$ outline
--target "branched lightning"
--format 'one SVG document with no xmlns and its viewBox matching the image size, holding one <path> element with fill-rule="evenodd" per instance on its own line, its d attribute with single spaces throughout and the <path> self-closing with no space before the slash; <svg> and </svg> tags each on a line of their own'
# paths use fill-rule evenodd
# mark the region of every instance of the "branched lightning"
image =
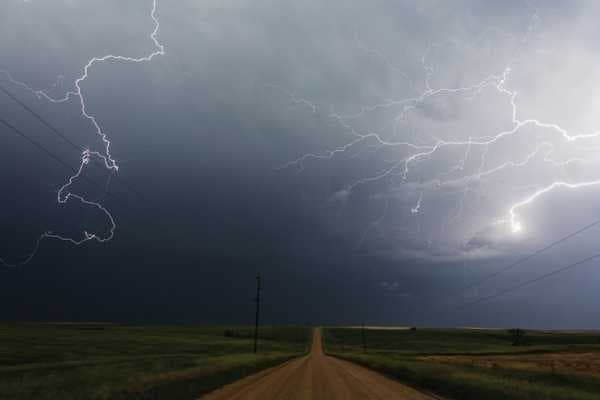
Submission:
<svg viewBox="0 0 600 400">
<path fill-rule="evenodd" d="M 327 115 L 345 131 L 351 135 L 351 139 L 336 147 L 317 152 L 307 153 L 283 165 L 281 169 L 296 168 L 302 172 L 309 161 L 330 161 L 343 157 L 349 159 L 348 152 L 356 147 L 367 146 L 380 150 L 398 151 L 402 155 L 394 159 L 382 159 L 384 166 L 377 171 L 353 180 L 340 191 L 348 194 L 362 186 L 386 180 L 403 185 L 410 185 L 409 191 L 419 192 L 418 201 L 407 209 L 415 217 L 420 213 L 424 194 L 434 190 L 458 188 L 459 198 L 458 213 L 444 224 L 457 219 L 465 209 L 465 201 L 472 185 L 509 169 L 526 168 L 535 162 L 542 162 L 556 169 L 575 162 L 587 162 L 583 157 L 557 161 L 553 158 L 556 143 L 570 144 L 600 138 L 600 131 L 580 132 L 571 132 L 558 123 L 535 118 L 522 118 L 518 102 L 519 91 L 510 87 L 510 79 L 514 66 L 511 61 L 500 69 L 471 85 L 452 87 L 435 87 L 432 82 L 437 70 L 430 60 L 431 52 L 447 43 L 443 42 L 428 46 L 420 61 L 423 73 L 422 92 L 416 96 L 397 99 L 360 107 L 355 114 L 343 114 L 332 112 Z M 428 102 L 439 98 L 458 97 L 474 102 L 484 91 L 492 90 L 508 107 L 510 118 L 508 128 L 483 136 L 473 135 L 463 140 L 435 138 L 433 142 L 423 144 L 412 140 L 386 139 L 382 133 L 359 128 L 355 121 L 377 111 L 394 110 L 394 134 L 410 115 Z M 510 232 L 517 233 L 525 229 L 521 216 L 525 207 L 531 205 L 541 197 L 561 188 L 573 190 L 600 185 L 600 179 L 577 181 L 561 179 L 539 185 L 515 201 L 507 205 L 503 214 L 490 221 L 490 226 L 500 222 L 507 224 Z M 513 159 L 489 166 L 488 157 L 496 146 L 520 135 L 532 135 L 532 132 L 542 132 L 546 138 L 537 144 L 533 150 L 518 159 Z M 426 181 L 418 179 L 417 164 L 431 160 L 442 153 L 458 152 L 462 154 L 453 165 L 433 178 Z M 366 54 L 379 59 L 408 82 L 412 91 L 418 86 L 382 53 L 377 50 L 370 49 L 355 37 L 356 47 Z M 309 105 L 314 113 L 320 107 L 315 101 L 304 99 L 286 89 L 279 89 L 289 95 L 294 104 Z M 536 9 L 522 43 L 529 41 L 540 23 L 540 18 Z M 387 201 L 383 213 L 367 227 L 359 242 L 364 242 L 366 233 L 380 225 L 388 207 Z M 479 154 L 479 166 L 473 173 L 466 168 L 467 163 Z"/>
<path fill-rule="evenodd" d="M 148 55 L 138 58 L 111 54 L 90 59 L 85 65 L 81 76 L 74 81 L 74 89 L 68 92 L 62 97 L 52 97 L 47 91 L 34 88 L 24 82 L 19 81 L 13 78 L 9 71 L 0 71 L 12 84 L 29 92 L 39 98 L 55 104 L 67 102 L 77 97 L 80 107 L 81 115 L 91 123 L 97 135 L 101 138 L 104 147 L 102 152 L 85 149 L 82 154 L 80 165 L 76 172 L 68 178 L 65 184 L 60 187 L 57 194 L 57 201 L 59 205 L 65 205 L 72 199 L 84 205 L 98 209 L 105 215 L 109 223 L 108 233 L 104 235 L 98 233 L 83 231 L 81 238 L 72 238 L 49 231 L 44 232 L 37 240 L 30 254 L 21 261 L 13 264 L 0 257 L 0 264 L 9 267 L 15 267 L 29 263 L 35 256 L 42 241 L 47 238 L 55 239 L 77 245 L 91 241 L 104 242 L 110 241 L 114 236 L 116 228 L 115 219 L 108 209 L 99 202 L 90 200 L 79 194 L 74 193 L 69 189 L 78 179 L 82 177 L 85 169 L 95 156 L 108 171 L 115 174 L 119 169 L 118 164 L 111 154 L 110 149 L 111 143 L 108 135 L 103 129 L 95 116 L 90 113 L 87 108 L 86 98 L 80 86 L 90 77 L 90 71 L 96 64 L 110 62 L 142 63 L 151 61 L 156 57 L 166 54 L 164 45 L 158 40 L 158 35 L 160 24 L 157 12 L 157 0 L 152 0 L 152 6 L 150 16 L 155 27 L 149 36 L 156 50 Z M 52 88 L 59 86 L 64 78 L 60 75 Z"/>
</svg>

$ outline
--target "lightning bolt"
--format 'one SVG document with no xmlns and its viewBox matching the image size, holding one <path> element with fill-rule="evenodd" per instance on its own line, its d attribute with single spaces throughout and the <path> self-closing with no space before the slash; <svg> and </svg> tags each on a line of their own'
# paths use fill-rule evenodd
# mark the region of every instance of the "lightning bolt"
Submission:
<svg viewBox="0 0 600 400">
<path fill-rule="evenodd" d="M 453 40 L 447 40 L 427 47 L 420 61 L 423 77 L 422 92 L 414 96 L 363 106 L 354 114 L 329 113 L 329 117 L 351 136 L 350 140 L 336 147 L 317 152 L 307 153 L 282 165 L 281 169 L 296 168 L 301 172 L 309 161 L 331 161 L 342 157 L 351 158 L 348 154 L 350 150 L 360 146 L 367 146 L 380 150 L 395 150 L 405 155 L 392 159 L 383 159 L 385 166 L 377 172 L 355 179 L 339 192 L 350 193 L 358 187 L 388 179 L 402 186 L 410 183 L 412 188 L 420 191 L 419 199 L 409 212 L 415 216 L 420 214 L 423 190 L 431 190 L 461 188 L 456 191 L 460 194 L 457 214 L 446 222 L 444 226 L 457 219 L 463 212 L 471 184 L 481 181 L 508 169 L 525 168 L 538 159 L 557 169 L 574 162 L 587 162 L 582 158 L 571 158 L 559 162 L 552 158 L 555 148 L 554 140 L 569 145 L 579 142 L 587 142 L 600 137 L 600 131 L 582 132 L 571 132 L 557 123 L 534 118 L 521 118 L 518 103 L 519 91 L 508 87 L 515 62 L 511 60 L 497 73 L 490 74 L 471 85 L 452 87 L 435 87 L 432 82 L 437 70 L 429 58 L 436 49 L 445 46 Z M 459 97 L 472 102 L 486 90 L 493 91 L 508 104 L 510 128 L 485 136 L 472 136 L 462 140 L 434 138 L 432 143 L 420 143 L 416 141 L 386 139 L 382 133 L 361 130 L 354 121 L 381 110 L 394 110 L 394 135 L 411 114 L 430 100 L 445 97 Z M 524 230 L 524 224 L 520 218 L 520 211 L 526 206 L 533 204 L 541 197 L 561 188 L 573 190 L 600 185 L 600 179 L 577 182 L 558 180 L 541 186 L 505 207 L 505 214 L 497 216 L 490 224 L 495 225 L 499 221 L 508 224 L 510 232 L 517 233 Z M 509 160 L 496 165 L 489 165 L 488 158 L 495 146 L 517 136 L 530 134 L 527 128 L 543 132 L 547 138 L 519 160 Z M 415 183 L 413 176 L 417 164 L 430 160 L 442 152 L 462 149 L 462 155 L 453 166 L 428 181 Z M 417 87 L 399 67 L 395 65 L 379 50 L 370 49 L 355 37 L 356 47 L 366 54 L 381 59 L 383 63 L 409 82 L 411 90 Z M 520 41 L 523 45 L 530 41 L 541 23 L 539 12 L 535 10 L 525 35 Z M 315 101 L 298 97 L 297 93 L 281 89 L 290 96 L 294 104 L 310 105 L 314 113 L 320 107 Z M 480 154 L 479 167 L 475 172 L 466 172 L 466 165 L 476 154 Z M 385 212 L 367 227 L 367 232 L 383 222 Z M 364 233 L 360 243 L 364 241 Z"/>
<path fill-rule="evenodd" d="M 58 189 L 57 200 L 58 205 L 64 205 L 73 200 L 100 210 L 106 217 L 109 223 L 108 234 L 104 235 L 83 230 L 82 237 L 78 239 L 59 235 L 50 231 L 44 232 L 37 240 L 30 254 L 21 261 L 16 263 L 11 263 L 0 257 L 0 264 L 9 267 L 15 267 L 29 263 L 36 255 L 43 240 L 48 238 L 63 241 L 77 246 L 90 241 L 107 242 L 114 238 L 116 227 L 115 219 L 108 209 L 98 202 L 89 200 L 69 190 L 76 180 L 80 178 L 93 157 L 97 158 L 109 172 L 114 173 L 118 172 L 119 166 L 111 154 L 110 149 L 111 143 L 108 135 L 103 129 L 96 117 L 87 110 L 86 97 L 83 92 L 81 86 L 88 78 L 94 66 L 101 63 L 112 62 L 139 63 L 149 62 L 158 56 L 166 55 L 165 47 L 158 39 L 158 33 L 160 29 L 160 24 L 157 12 L 158 0 L 153 0 L 150 15 L 154 25 L 150 38 L 156 50 L 147 55 L 139 58 L 111 54 L 90 59 L 85 65 L 81 76 L 74 81 L 74 90 L 69 91 L 62 97 L 56 98 L 49 95 L 47 91 L 33 88 L 26 83 L 14 79 L 9 71 L 0 71 L 13 84 L 31 93 L 40 99 L 44 99 L 55 104 L 68 102 L 72 99 L 78 99 L 81 115 L 91 123 L 97 135 L 101 138 L 104 147 L 103 152 L 93 151 L 87 149 L 83 151 L 80 165 L 76 173 L 68 178 L 67 182 Z M 51 87 L 58 87 L 64 78 L 59 76 L 57 82 Z"/>
<path fill-rule="evenodd" d="M 423 197 L 423 193 L 421 193 L 418 198 L 417 202 L 413 208 L 411 208 L 411 214 L 413 214 L 414 215 L 419 213 L 422 205 Z"/>
</svg>

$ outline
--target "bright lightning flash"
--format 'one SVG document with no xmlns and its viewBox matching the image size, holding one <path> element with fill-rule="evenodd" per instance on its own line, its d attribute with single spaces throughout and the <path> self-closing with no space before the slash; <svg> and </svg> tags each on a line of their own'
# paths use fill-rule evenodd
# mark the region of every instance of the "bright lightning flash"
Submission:
<svg viewBox="0 0 600 400">
<path fill-rule="evenodd" d="M 0 264 L 9 267 L 15 267 L 29 263 L 35 256 L 43 239 L 50 238 L 78 245 L 91 241 L 104 242 L 110 241 L 114 236 L 116 225 L 114 218 L 108 209 L 98 202 L 89 200 L 81 195 L 71 192 L 70 188 L 77 179 L 81 177 L 85 169 L 94 157 L 100 160 L 103 165 L 109 172 L 116 173 L 119 169 L 117 162 L 112 156 L 110 150 L 111 143 L 108 135 L 102 128 L 96 117 L 87 111 L 86 98 L 80 85 L 88 79 L 91 69 L 97 64 L 107 62 L 116 62 L 137 63 L 148 62 L 158 56 L 165 55 L 165 47 L 159 41 L 157 37 L 160 28 L 160 24 L 157 14 L 157 0 L 152 0 L 152 6 L 150 16 L 154 24 L 154 28 L 150 36 L 156 50 L 146 56 L 138 58 L 111 54 L 100 57 L 95 57 L 89 60 L 84 67 L 82 75 L 74 81 L 74 90 L 67 92 L 63 97 L 57 98 L 50 96 L 46 91 L 33 88 L 26 83 L 13 79 L 9 71 L 1 71 L 11 83 L 30 92 L 39 98 L 44 99 L 52 103 L 64 103 L 74 99 L 78 99 L 82 116 L 92 124 L 96 134 L 101 138 L 104 148 L 102 152 L 97 151 L 85 150 L 82 154 L 81 162 L 76 173 L 68 178 L 67 182 L 58 190 L 57 201 L 59 205 L 64 205 L 73 200 L 77 201 L 84 205 L 94 207 L 104 213 L 109 223 L 108 234 L 103 236 L 97 233 L 84 231 L 81 238 L 66 237 L 49 231 L 43 233 L 37 240 L 31 253 L 21 261 L 16 263 L 9 263 L 0 257 Z"/>
<path fill-rule="evenodd" d="M 510 63 L 471 85 L 456 87 L 435 87 L 432 83 L 435 69 L 428 59 L 433 50 L 444 46 L 445 42 L 431 45 L 426 50 L 421 60 L 424 90 L 415 96 L 386 101 L 378 104 L 362 106 L 357 113 L 345 115 L 333 112 L 328 116 L 353 137 L 338 147 L 314 153 L 307 153 L 285 164 L 282 168 L 296 168 L 302 172 L 309 161 L 331 161 L 342 158 L 347 153 L 361 145 L 368 146 L 377 150 L 386 150 L 387 157 L 384 169 L 351 181 L 342 191 L 349 193 L 364 185 L 386 181 L 390 185 L 406 185 L 408 192 L 420 192 L 418 202 L 407 210 L 415 217 L 421 214 L 421 206 L 425 196 L 440 190 L 455 190 L 459 195 L 459 213 L 463 208 L 463 203 L 471 185 L 478 184 L 489 177 L 510 169 L 528 167 L 542 156 L 543 162 L 552 167 L 564 167 L 570 163 L 594 161 L 575 158 L 559 161 L 553 159 L 557 143 L 571 145 L 600 138 L 600 131 L 572 133 L 557 123 L 534 118 L 521 118 L 518 102 L 518 91 L 509 87 L 514 66 Z M 422 141 L 390 139 L 372 129 L 366 130 L 354 121 L 374 113 L 389 109 L 394 112 L 394 133 L 397 137 L 401 127 L 410 116 L 429 101 L 450 97 L 474 101 L 485 91 L 491 91 L 507 105 L 510 112 L 509 128 L 490 135 L 469 137 L 465 139 L 437 139 L 432 143 L 426 144 Z M 508 231 L 515 235 L 525 233 L 525 226 L 520 217 L 524 207 L 532 205 L 541 197 L 561 188 L 573 190 L 600 185 L 600 179 L 575 182 L 561 180 L 537 185 L 533 190 L 504 208 L 506 214 L 494 217 L 496 221 L 500 220 L 509 225 Z M 530 153 L 519 159 L 488 166 L 487 157 L 494 152 L 495 146 L 504 145 L 508 139 L 535 132 L 544 132 L 546 138 Z M 462 155 L 453 166 L 436 177 L 425 182 L 418 177 L 417 165 L 433 160 L 443 152 L 458 151 Z M 293 104 L 307 105 L 314 114 L 318 108 L 317 102 L 299 97 L 295 92 L 279 89 L 289 95 Z M 527 36 L 519 42 L 525 43 L 541 23 L 537 11 L 531 18 Z M 473 173 L 459 174 L 466 170 L 465 163 L 475 158 L 475 153 L 480 155 L 479 168 Z M 381 58 L 386 65 L 392 65 L 380 51 L 368 49 L 361 42 L 359 48 L 371 56 Z M 389 153 L 402 154 L 395 159 L 389 160 Z M 416 88 L 415 81 L 409 81 L 410 89 Z M 375 222 L 379 225 L 382 221 L 379 216 Z"/>
</svg>

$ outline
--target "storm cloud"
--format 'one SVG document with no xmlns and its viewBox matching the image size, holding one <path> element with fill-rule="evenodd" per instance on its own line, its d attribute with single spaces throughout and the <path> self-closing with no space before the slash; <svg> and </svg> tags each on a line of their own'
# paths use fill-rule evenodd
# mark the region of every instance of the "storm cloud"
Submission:
<svg viewBox="0 0 600 400">
<path fill-rule="evenodd" d="M 157 1 L 158 39 L 167 53 L 142 64 L 113 60 L 94 64 L 81 86 L 87 107 L 111 140 L 111 154 L 120 166 L 117 180 L 106 170 L 85 168 L 86 177 L 102 183 L 101 188 L 79 180 L 72 190 L 106 206 L 118 224 L 113 241 L 78 246 L 45 238 L 31 263 L 2 271 L 3 313 L 12 319 L 102 319 L 209 322 L 225 321 L 224 314 L 243 322 L 250 314 L 253 276 L 260 270 L 265 275 L 273 303 L 265 314 L 274 322 L 356 322 L 363 319 L 391 323 L 495 325 L 529 323 L 539 326 L 585 326 L 598 301 L 593 294 L 600 277 L 591 265 L 465 311 L 439 312 L 441 303 L 454 305 L 505 288 L 594 253 L 596 232 L 590 231 L 473 291 L 462 293 L 461 288 L 598 218 L 600 187 L 597 152 L 600 145 L 595 90 L 600 81 L 595 2 L 395 1 Z M 75 98 L 57 105 L 15 81 L 59 99 L 71 90 L 90 59 L 110 54 L 139 58 L 154 52 L 152 1 L 7 1 L 0 6 L 0 83 L 81 147 L 104 153 L 106 149 Z M 0 258 L 20 262 L 34 248 L 38 235 L 48 231 L 80 239 L 86 231 L 106 235 L 109 224 L 103 212 L 77 204 L 57 205 L 57 192 L 71 174 L 8 129 L 2 128 L 0 182 L 4 188 Z M 78 166 L 82 155 L 67 146 L 7 97 L 0 97 L 2 116 L 71 165 Z M 488 309 L 497 310 L 498 320 L 490 320 Z M 525 305 L 510 313 L 515 303 Z"/>
</svg>

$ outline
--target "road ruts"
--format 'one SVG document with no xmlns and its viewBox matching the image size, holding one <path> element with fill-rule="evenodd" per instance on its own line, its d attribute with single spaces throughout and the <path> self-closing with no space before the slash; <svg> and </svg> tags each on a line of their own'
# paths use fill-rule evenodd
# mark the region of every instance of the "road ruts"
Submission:
<svg viewBox="0 0 600 400">
<path fill-rule="evenodd" d="M 387 378 L 377 373 L 355 364 L 325 355 L 322 348 L 321 335 L 320 329 L 315 329 L 311 351 L 307 356 L 290 361 L 281 365 L 261 372 L 226 386 L 201 398 L 207 400 L 362 400 L 366 399 L 381 400 L 430 400 L 435 398 Z"/>
</svg>

